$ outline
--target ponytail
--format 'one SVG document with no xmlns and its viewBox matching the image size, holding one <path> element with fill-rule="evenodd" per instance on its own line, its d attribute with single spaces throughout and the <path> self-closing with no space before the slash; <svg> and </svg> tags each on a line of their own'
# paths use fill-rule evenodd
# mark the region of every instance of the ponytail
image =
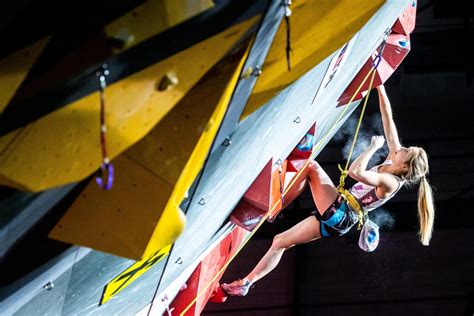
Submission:
<svg viewBox="0 0 474 316">
<path fill-rule="evenodd" d="M 435 214 L 435 210 L 433 200 L 432 190 L 430 185 L 423 175 L 420 182 L 418 196 L 418 215 L 420 230 L 419 229 L 420 240 L 423 245 L 428 246 L 432 234 Z"/>
</svg>

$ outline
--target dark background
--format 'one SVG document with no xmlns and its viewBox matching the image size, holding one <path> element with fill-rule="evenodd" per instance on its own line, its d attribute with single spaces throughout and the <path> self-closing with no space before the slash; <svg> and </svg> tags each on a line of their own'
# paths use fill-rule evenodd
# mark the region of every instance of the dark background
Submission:
<svg viewBox="0 0 474 316">
<path fill-rule="evenodd" d="M 230 297 L 225 304 L 209 303 L 204 311 L 205 315 L 412 315 L 473 315 L 474 287 L 474 118 L 473 53 L 468 47 L 473 41 L 473 10 L 461 1 L 418 1 L 417 26 L 411 37 L 411 52 L 386 85 L 402 143 L 407 146 L 421 146 L 429 153 L 431 171 L 429 179 L 434 187 L 436 214 L 433 237 L 429 247 L 422 246 L 417 237 L 418 226 L 416 207 L 417 188 L 401 190 L 394 199 L 377 211 L 373 220 L 381 224 L 381 241 L 374 253 L 366 253 L 359 249 L 355 240 L 348 237 L 325 239 L 294 247 L 285 253 L 278 267 L 265 278 L 259 281 L 246 297 Z M 269 247 L 274 235 L 287 229 L 306 217 L 315 208 L 308 188 L 274 223 L 265 223 L 230 266 L 222 278 L 223 282 L 230 282 L 249 273 Z M 358 118 L 359 110 L 350 119 L 317 159 L 335 182 L 340 178 L 337 164 L 345 162 L 342 151 L 355 129 L 353 121 Z M 373 91 L 365 118 L 360 142 L 381 131 L 377 94 Z"/>
</svg>

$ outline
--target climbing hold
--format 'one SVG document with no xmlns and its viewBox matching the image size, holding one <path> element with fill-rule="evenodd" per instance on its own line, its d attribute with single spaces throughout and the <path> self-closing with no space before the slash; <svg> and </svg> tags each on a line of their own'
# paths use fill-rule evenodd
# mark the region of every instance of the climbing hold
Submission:
<svg viewBox="0 0 474 316">
<path fill-rule="evenodd" d="M 297 146 L 297 149 L 304 152 L 311 151 L 313 147 L 314 136 L 308 133 L 300 140 L 300 141 Z"/>
<path fill-rule="evenodd" d="M 127 29 L 121 29 L 115 36 L 111 36 L 107 38 L 107 41 L 109 45 L 116 49 L 121 50 L 122 50 L 130 46 L 135 40 L 135 36 L 129 33 Z"/>
<path fill-rule="evenodd" d="M 262 71 L 259 65 L 258 65 L 254 68 L 251 66 L 250 66 L 242 73 L 241 78 L 243 79 L 247 79 L 251 76 L 258 77 L 261 75 Z"/>
</svg>

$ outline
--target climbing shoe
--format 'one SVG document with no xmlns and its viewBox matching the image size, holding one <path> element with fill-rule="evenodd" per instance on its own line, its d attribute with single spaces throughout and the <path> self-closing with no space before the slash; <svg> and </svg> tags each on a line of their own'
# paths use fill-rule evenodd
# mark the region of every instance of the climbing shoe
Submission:
<svg viewBox="0 0 474 316">
<path fill-rule="evenodd" d="M 236 280 L 230 284 L 222 283 L 221 286 L 224 291 L 229 295 L 234 296 L 245 296 L 248 292 L 252 285 L 252 282 L 249 280 L 243 281 L 245 280 Z"/>
</svg>

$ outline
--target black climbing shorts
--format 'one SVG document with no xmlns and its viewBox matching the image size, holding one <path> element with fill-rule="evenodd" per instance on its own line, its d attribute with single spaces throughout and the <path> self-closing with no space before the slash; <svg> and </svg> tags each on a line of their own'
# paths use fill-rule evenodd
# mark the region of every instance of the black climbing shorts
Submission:
<svg viewBox="0 0 474 316">
<path fill-rule="evenodd" d="M 320 222 L 321 234 L 322 237 L 335 236 L 341 236 L 347 233 L 358 221 L 358 217 L 356 213 L 349 208 L 345 200 L 339 195 L 335 202 L 321 215 L 318 210 L 313 211 L 311 214 L 315 215 L 316 219 Z"/>
</svg>

